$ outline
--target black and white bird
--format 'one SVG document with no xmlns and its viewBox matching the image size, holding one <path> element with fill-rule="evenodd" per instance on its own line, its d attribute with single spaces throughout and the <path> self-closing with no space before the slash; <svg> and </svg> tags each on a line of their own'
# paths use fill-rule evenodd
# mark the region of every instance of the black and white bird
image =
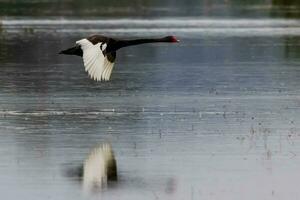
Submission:
<svg viewBox="0 0 300 200">
<path fill-rule="evenodd" d="M 83 59 L 85 69 L 88 73 L 91 78 L 97 81 L 109 81 L 110 79 L 116 57 L 116 51 L 124 47 L 142 44 L 147 43 L 156 43 L 160 42 L 173 43 L 179 42 L 175 36 L 167 36 L 162 38 L 152 39 L 146 39 L 124 40 L 116 39 L 107 37 L 100 35 L 94 35 L 77 41 L 74 47 L 61 51 L 60 54 L 74 55 L 81 56 Z"/>
</svg>

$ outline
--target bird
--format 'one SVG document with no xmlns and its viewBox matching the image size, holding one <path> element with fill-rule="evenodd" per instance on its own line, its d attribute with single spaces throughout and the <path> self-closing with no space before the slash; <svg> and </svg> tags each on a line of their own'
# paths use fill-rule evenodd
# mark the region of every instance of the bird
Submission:
<svg viewBox="0 0 300 200">
<path fill-rule="evenodd" d="M 96 81 L 109 81 L 110 79 L 116 58 L 116 51 L 120 49 L 125 47 L 147 43 L 157 43 L 161 42 L 170 43 L 176 43 L 180 41 L 174 36 L 168 36 L 160 38 L 142 39 L 125 40 L 114 38 L 107 37 L 102 35 L 93 35 L 86 38 L 76 41 L 76 45 L 72 47 L 65 50 L 60 51 L 59 54 L 74 55 L 82 57 L 85 70 L 88 74 L 90 78 Z"/>
</svg>

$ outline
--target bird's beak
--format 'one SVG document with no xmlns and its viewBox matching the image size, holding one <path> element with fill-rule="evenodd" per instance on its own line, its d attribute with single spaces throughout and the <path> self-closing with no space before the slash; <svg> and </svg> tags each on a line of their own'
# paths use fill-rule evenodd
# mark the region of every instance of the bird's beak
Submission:
<svg viewBox="0 0 300 200">
<path fill-rule="evenodd" d="M 171 36 L 171 42 L 176 43 L 180 42 L 180 40 L 178 40 L 175 36 Z"/>
</svg>

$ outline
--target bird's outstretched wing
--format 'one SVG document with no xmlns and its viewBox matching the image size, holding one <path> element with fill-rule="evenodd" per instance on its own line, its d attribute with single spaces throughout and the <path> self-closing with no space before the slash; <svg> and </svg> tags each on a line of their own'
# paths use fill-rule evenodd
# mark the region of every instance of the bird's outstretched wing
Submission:
<svg viewBox="0 0 300 200">
<path fill-rule="evenodd" d="M 108 81 L 110 78 L 114 64 L 114 63 L 115 55 L 113 60 L 112 58 L 111 60 L 111 55 L 105 55 L 105 53 L 106 43 L 102 42 L 96 43 L 98 44 L 93 44 L 89 41 L 85 39 L 75 42 L 78 44 L 80 44 L 83 51 L 83 60 L 85 68 L 85 69 L 88 73 L 91 78 L 97 81 Z"/>
</svg>

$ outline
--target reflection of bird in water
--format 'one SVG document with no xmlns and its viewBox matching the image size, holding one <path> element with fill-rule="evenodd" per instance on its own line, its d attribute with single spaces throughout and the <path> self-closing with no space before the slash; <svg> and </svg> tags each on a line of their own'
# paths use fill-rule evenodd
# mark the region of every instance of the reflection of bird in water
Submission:
<svg viewBox="0 0 300 200">
<path fill-rule="evenodd" d="M 82 183 L 84 190 L 89 191 L 101 190 L 106 187 L 109 181 L 117 181 L 117 166 L 113 151 L 111 145 L 107 143 L 103 144 L 98 146 L 92 149 L 91 151 L 82 165 L 77 167 L 71 167 L 67 169 L 65 175 L 71 178 L 79 178 Z"/>
<path fill-rule="evenodd" d="M 107 186 L 107 182 L 111 180 L 117 180 L 117 167 L 115 158 L 110 144 L 105 143 L 93 149 L 92 150 L 85 161 L 83 167 L 83 185 L 84 189 L 90 190 L 91 189 L 99 189 L 104 188 Z"/>
<path fill-rule="evenodd" d="M 145 39 L 127 40 L 123 40 L 112 38 L 107 37 L 99 35 L 95 35 L 82 39 L 76 42 L 76 46 L 62 51 L 59 53 L 62 54 L 82 56 L 85 68 L 91 78 L 97 81 L 109 81 L 113 68 L 116 57 L 116 51 L 121 48 L 129 46 L 137 45 L 147 43 L 153 43 L 162 42 L 171 43 L 180 42 L 173 36 L 169 36 L 161 38 L 155 39 Z"/>
</svg>

